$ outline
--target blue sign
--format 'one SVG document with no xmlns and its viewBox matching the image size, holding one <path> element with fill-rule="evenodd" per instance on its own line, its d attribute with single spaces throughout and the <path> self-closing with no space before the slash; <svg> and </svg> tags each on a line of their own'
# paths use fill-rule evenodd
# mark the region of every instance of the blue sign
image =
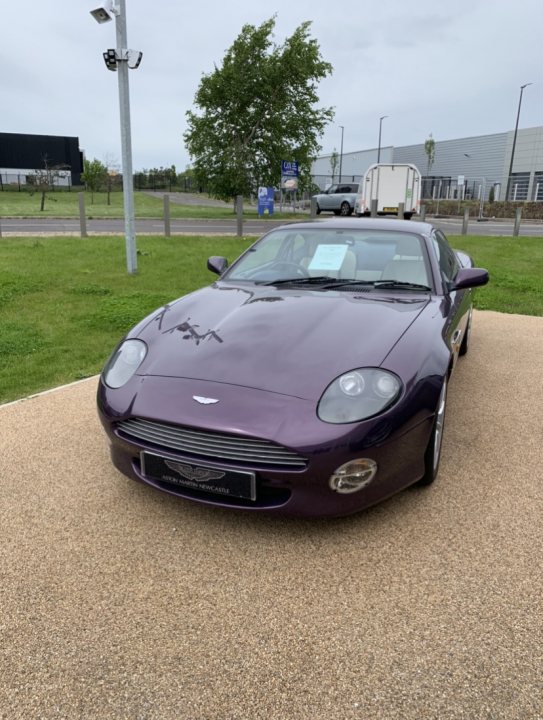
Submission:
<svg viewBox="0 0 543 720">
<path fill-rule="evenodd" d="M 258 215 L 262 215 L 267 214 L 272 215 L 274 208 L 274 187 L 258 187 Z"/>
<path fill-rule="evenodd" d="M 281 160 L 281 175 L 284 176 L 299 177 L 298 162 L 296 161 L 289 161 Z"/>
</svg>

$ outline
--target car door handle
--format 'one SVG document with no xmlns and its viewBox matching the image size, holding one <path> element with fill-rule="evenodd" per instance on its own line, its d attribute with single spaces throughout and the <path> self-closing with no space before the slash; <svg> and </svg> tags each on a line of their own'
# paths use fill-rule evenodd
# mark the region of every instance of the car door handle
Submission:
<svg viewBox="0 0 543 720">
<path fill-rule="evenodd" d="M 459 340 L 462 334 L 462 331 L 459 329 L 457 329 L 454 333 L 452 337 L 452 343 L 453 345 L 457 343 Z"/>
</svg>

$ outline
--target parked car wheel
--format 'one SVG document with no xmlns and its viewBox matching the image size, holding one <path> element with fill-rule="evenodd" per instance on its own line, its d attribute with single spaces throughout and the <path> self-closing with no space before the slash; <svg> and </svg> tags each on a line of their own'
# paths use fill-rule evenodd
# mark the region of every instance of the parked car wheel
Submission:
<svg viewBox="0 0 543 720">
<path fill-rule="evenodd" d="M 438 473 L 440 463 L 444 426 L 446 405 L 447 393 L 447 379 L 445 376 L 437 405 L 433 429 L 431 436 L 425 455 L 425 474 L 417 484 L 422 486 L 426 486 L 432 484 L 436 478 Z"/>
<path fill-rule="evenodd" d="M 339 213 L 342 216 L 348 216 L 352 214 L 352 209 L 348 202 L 344 201 L 341 205 Z"/>
<path fill-rule="evenodd" d="M 404 214 L 403 216 L 405 220 L 409 220 L 412 218 L 413 214 L 412 212 L 404 212 Z"/>
<path fill-rule="evenodd" d="M 317 215 L 321 214 L 321 209 L 318 203 L 316 203 L 316 213 Z"/>
</svg>

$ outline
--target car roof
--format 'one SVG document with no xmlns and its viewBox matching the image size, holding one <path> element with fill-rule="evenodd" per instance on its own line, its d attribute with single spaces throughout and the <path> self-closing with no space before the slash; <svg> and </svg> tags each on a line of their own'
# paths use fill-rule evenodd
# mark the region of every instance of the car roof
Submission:
<svg viewBox="0 0 543 720">
<path fill-rule="evenodd" d="M 408 220 L 403 220 L 384 218 L 345 218 L 341 219 L 317 219 L 309 221 L 295 222 L 280 226 L 282 230 L 287 228 L 298 229 L 314 229 L 316 225 L 320 225 L 324 228 L 333 230 L 338 229 L 352 231 L 356 230 L 406 232 L 429 236 L 434 229 L 434 227 L 431 223 Z"/>
</svg>

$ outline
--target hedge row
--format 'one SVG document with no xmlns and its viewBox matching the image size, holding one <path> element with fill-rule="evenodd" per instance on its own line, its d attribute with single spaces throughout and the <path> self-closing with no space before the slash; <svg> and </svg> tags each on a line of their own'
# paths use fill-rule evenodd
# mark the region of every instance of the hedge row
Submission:
<svg viewBox="0 0 543 720">
<path fill-rule="evenodd" d="M 521 207 L 523 219 L 536 220 L 543 220 L 543 202 L 520 202 L 498 201 L 491 202 L 485 201 L 483 208 L 483 216 L 487 218 L 514 218 L 517 209 Z M 425 205 L 427 214 L 436 214 L 448 216 L 463 216 L 465 208 L 469 208 L 470 213 L 470 217 L 478 217 L 480 212 L 480 201 L 461 201 L 459 204 L 458 200 L 440 200 L 439 203 L 435 200 L 422 200 L 420 205 Z"/>
</svg>

